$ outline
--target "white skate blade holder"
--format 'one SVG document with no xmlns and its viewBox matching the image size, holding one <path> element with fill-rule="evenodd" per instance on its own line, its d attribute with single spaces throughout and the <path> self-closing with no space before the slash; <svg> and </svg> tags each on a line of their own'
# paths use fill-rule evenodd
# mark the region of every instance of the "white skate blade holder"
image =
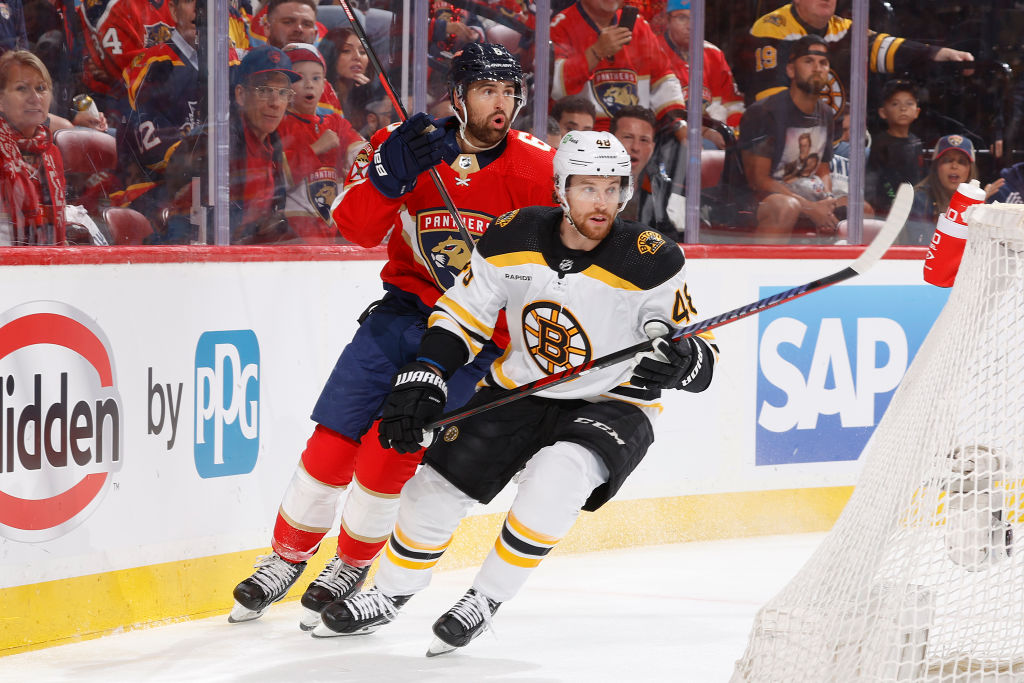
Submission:
<svg viewBox="0 0 1024 683">
<path fill-rule="evenodd" d="M 362 635 L 366 635 L 375 632 L 382 624 L 364 628 L 350 633 L 342 633 L 332 630 L 321 622 L 312 629 L 311 636 L 315 638 L 322 638 L 345 637 Z"/>
<path fill-rule="evenodd" d="M 240 623 L 254 620 L 262 616 L 263 612 L 259 612 L 248 609 L 236 601 L 233 606 L 228 616 L 228 623 Z"/>
<path fill-rule="evenodd" d="M 436 636 L 428 648 L 426 655 L 428 657 L 433 657 L 449 653 L 459 648 L 445 642 Z"/>
<path fill-rule="evenodd" d="M 304 607 L 299 622 L 299 627 L 301 631 L 308 632 L 314 630 L 317 626 L 321 624 L 320 613 L 317 611 Z"/>
</svg>

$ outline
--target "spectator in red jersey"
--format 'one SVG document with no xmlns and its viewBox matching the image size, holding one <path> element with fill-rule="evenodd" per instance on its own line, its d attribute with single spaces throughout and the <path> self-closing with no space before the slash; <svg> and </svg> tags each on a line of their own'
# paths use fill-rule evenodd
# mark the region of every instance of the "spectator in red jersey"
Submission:
<svg viewBox="0 0 1024 683">
<path fill-rule="evenodd" d="M 233 74 L 233 108 L 231 122 L 230 174 L 230 221 L 233 243 L 259 243 L 283 241 L 295 238 L 283 214 L 286 188 L 285 177 L 287 164 L 277 130 L 295 93 L 291 85 L 302 77 L 292 69 L 290 58 L 278 48 L 267 45 L 249 51 Z"/>
<path fill-rule="evenodd" d="M 633 29 L 621 25 L 622 12 L 619 8 L 622 0 L 580 0 L 552 18 L 550 39 L 554 45 L 555 57 L 551 93 L 552 100 L 575 94 L 583 94 L 595 105 L 597 113 L 594 129 L 601 131 L 608 130 L 611 119 L 618 110 L 626 106 L 637 105 L 652 109 L 663 127 L 673 123 L 679 142 L 685 141 L 685 105 L 680 84 L 658 40 L 645 20 L 638 16 Z"/>
<path fill-rule="evenodd" d="M 292 61 L 292 67 L 302 78 L 293 85 L 296 95 L 278 131 L 288 163 L 287 179 L 288 188 L 284 213 L 293 232 L 304 242 L 328 243 L 337 241 L 340 235 L 330 218 L 330 210 L 337 194 L 338 169 L 348 169 L 358 152 L 366 142 L 353 128 L 349 122 L 336 113 L 324 115 L 316 111 L 326 83 L 325 77 L 326 67 L 320 52 L 312 44 L 294 43 L 286 46 L 284 51 Z"/>
<path fill-rule="evenodd" d="M 61 244 L 65 242 L 65 184 L 62 159 L 58 149 L 53 145 L 47 124 L 48 112 L 52 97 L 52 79 L 40 59 L 28 51 L 14 50 L 0 55 L 0 214 L 0 245 L 30 245 Z"/>
<path fill-rule="evenodd" d="M 708 116 L 737 129 L 743 111 L 743 97 L 736 88 L 731 70 L 721 49 L 705 40 L 703 44 L 703 81 L 702 98 L 704 111 Z M 690 35 L 690 0 L 669 0 L 666 9 L 667 18 L 666 29 L 659 37 L 662 46 L 683 89 L 684 102 L 688 102 Z M 721 134 L 713 129 L 705 127 L 702 136 L 719 149 L 724 148 L 725 142 Z"/>
</svg>

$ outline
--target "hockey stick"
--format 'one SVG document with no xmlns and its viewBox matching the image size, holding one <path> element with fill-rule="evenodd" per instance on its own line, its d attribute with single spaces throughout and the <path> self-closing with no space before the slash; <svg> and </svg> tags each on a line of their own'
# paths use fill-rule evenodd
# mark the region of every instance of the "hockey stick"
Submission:
<svg viewBox="0 0 1024 683">
<path fill-rule="evenodd" d="M 902 184 L 898 191 L 883 227 L 860 256 L 845 268 L 832 274 L 767 297 L 686 327 L 676 333 L 667 334 L 662 338 L 674 342 L 734 322 L 862 274 L 875 265 L 894 242 L 909 215 L 913 200 L 913 190 L 909 184 Z M 429 431 L 486 411 L 582 376 L 594 370 L 602 369 L 628 360 L 638 353 L 651 350 L 653 340 L 647 340 L 561 372 L 547 376 L 515 388 L 487 403 L 450 412 L 423 429 Z"/>
<path fill-rule="evenodd" d="M 361 43 L 378 75 L 379 80 L 400 118 L 404 121 L 408 119 L 407 111 L 401 102 L 366 35 L 363 28 L 351 9 L 348 0 L 338 0 L 350 23 L 354 32 Z M 446 208 L 452 217 L 461 237 L 466 243 L 468 248 L 472 251 L 475 242 L 464 223 L 435 167 L 430 167 L 429 172 Z"/>
</svg>

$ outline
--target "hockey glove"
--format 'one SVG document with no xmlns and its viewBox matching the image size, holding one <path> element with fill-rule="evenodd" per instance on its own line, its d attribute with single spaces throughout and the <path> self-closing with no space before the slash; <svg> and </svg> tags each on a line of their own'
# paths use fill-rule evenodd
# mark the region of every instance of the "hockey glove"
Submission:
<svg viewBox="0 0 1024 683">
<path fill-rule="evenodd" d="M 688 380 L 690 374 L 700 362 L 701 352 L 696 342 L 689 338 L 682 339 L 677 342 L 672 342 L 664 338 L 670 331 L 668 327 L 660 322 L 653 321 L 646 324 L 644 329 L 648 336 L 653 339 L 653 351 L 637 354 L 634 361 L 633 374 L 629 382 L 635 386 L 653 389 L 679 389 L 684 387 Z"/>
<path fill-rule="evenodd" d="M 390 198 L 396 198 L 413 189 L 418 176 L 440 162 L 447 148 L 445 140 L 447 132 L 444 128 L 437 128 L 429 116 L 422 112 L 414 115 L 395 128 L 375 152 L 369 169 L 369 178 L 378 191 Z"/>
<path fill-rule="evenodd" d="M 384 404 L 379 430 L 379 441 L 384 448 L 392 448 L 401 453 L 412 453 L 429 444 L 433 435 L 425 432 L 424 427 L 437 419 L 443 412 L 447 395 L 446 381 L 435 372 L 431 365 L 421 362 L 413 362 L 400 369 L 392 381 L 392 389 Z"/>
</svg>

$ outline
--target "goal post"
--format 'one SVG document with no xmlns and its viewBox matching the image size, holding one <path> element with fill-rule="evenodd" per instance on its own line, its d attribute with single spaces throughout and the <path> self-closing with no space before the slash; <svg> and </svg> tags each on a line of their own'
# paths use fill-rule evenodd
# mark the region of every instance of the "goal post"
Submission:
<svg viewBox="0 0 1024 683">
<path fill-rule="evenodd" d="M 799 573 L 757 613 L 745 653 L 735 666 L 732 683 L 840 683 L 1024 681 L 1024 530 L 1014 539 L 1024 515 L 1024 205 L 995 204 L 974 206 L 968 213 L 968 241 L 957 278 L 949 298 L 861 456 L 863 464 L 857 486 L 837 522 Z"/>
</svg>

